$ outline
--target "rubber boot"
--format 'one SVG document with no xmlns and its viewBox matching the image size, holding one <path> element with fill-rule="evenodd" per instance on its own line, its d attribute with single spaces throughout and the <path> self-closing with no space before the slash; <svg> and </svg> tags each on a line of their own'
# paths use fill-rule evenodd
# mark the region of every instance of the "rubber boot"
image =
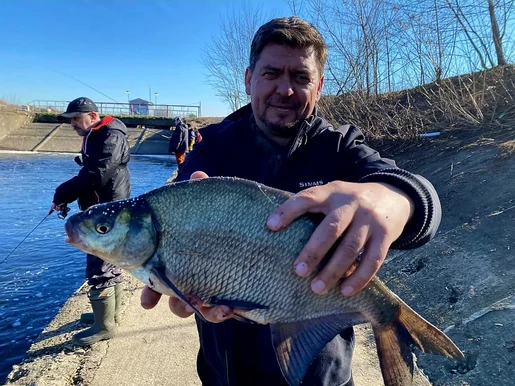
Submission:
<svg viewBox="0 0 515 386">
<path fill-rule="evenodd" d="M 122 301 L 123 293 L 123 286 L 124 288 L 123 282 L 116 284 L 115 287 L 115 323 L 119 323 L 121 319 L 120 310 Z"/>
<path fill-rule="evenodd" d="M 90 290 L 88 296 L 93 310 L 94 318 L 94 323 L 90 328 L 74 335 L 72 339 L 73 344 L 81 346 L 88 346 L 102 340 L 110 339 L 115 335 L 116 329 L 116 325 L 114 320 L 115 310 L 115 289 L 112 287 L 96 290 Z"/>
<path fill-rule="evenodd" d="M 122 299 L 123 289 L 123 282 L 117 284 L 114 286 L 115 290 L 115 323 L 119 324 L 120 320 L 120 307 Z M 91 311 L 87 313 L 82 313 L 80 319 L 80 323 L 84 325 L 90 325 L 94 323 L 94 315 Z"/>
</svg>

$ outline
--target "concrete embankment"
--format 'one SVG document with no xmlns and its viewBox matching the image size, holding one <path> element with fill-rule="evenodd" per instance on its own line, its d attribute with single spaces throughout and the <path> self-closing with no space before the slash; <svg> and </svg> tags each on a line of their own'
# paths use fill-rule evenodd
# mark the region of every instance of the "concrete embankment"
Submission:
<svg viewBox="0 0 515 386">
<path fill-rule="evenodd" d="M 14 131 L 24 126 L 29 123 L 33 121 L 33 116 L 25 112 L 0 112 L 0 141 L 5 137 L 9 135 Z"/>
<path fill-rule="evenodd" d="M 33 116 L 22 113 L 0 113 L 0 150 L 23 151 L 52 152 L 60 152 L 77 153 L 81 150 L 82 138 L 78 136 L 68 123 L 64 123 L 32 122 Z M 168 130 L 152 129 L 154 128 L 129 127 L 127 131 L 128 140 L 131 147 L 131 153 L 136 154 L 168 154 L 168 143 L 172 132 Z"/>
<path fill-rule="evenodd" d="M 139 300 L 142 284 L 127 274 L 122 307 L 122 315 L 117 334 L 112 340 L 100 342 L 89 348 L 81 348 L 71 345 L 70 338 L 82 328 L 78 320 L 82 312 L 89 311 L 89 306 L 85 286 L 81 287 L 66 303 L 55 318 L 43 331 L 28 351 L 24 362 L 15 366 L 9 375 L 5 385 L 30 386 L 67 386 L 76 385 L 99 386 L 107 385 L 128 386 L 150 385 L 157 386 L 197 386 L 201 384 L 196 374 L 195 364 L 198 347 L 198 339 L 193 317 L 182 319 L 173 315 L 168 308 L 167 301 L 162 300 L 154 310 L 144 310 L 140 305 Z M 356 385 L 383 386 L 371 329 L 367 324 L 357 328 L 357 345 L 353 363 L 353 368 Z"/>
</svg>

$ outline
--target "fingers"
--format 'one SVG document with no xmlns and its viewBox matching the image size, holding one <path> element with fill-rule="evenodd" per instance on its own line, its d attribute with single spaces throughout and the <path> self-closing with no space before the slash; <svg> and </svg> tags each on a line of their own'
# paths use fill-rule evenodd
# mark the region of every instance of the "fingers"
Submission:
<svg viewBox="0 0 515 386">
<path fill-rule="evenodd" d="M 60 211 L 65 204 L 64 203 L 58 204 L 52 203 L 50 210 L 51 211 Z"/>
<path fill-rule="evenodd" d="M 195 171 L 195 172 L 191 174 L 190 179 L 191 180 L 199 179 L 208 178 L 208 176 L 205 172 L 199 171 Z"/>
<path fill-rule="evenodd" d="M 331 289 L 335 287 L 340 279 L 345 276 L 346 273 L 363 250 L 369 235 L 369 228 L 365 226 L 357 228 L 351 226 L 338 244 L 328 262 L 312 281 L 311 286 L 314 293 L 321 294 L 325 294 Z"/>
<path fill-rule="evenodd" d="M 145 309 L 151 309 L 155 307 L 158 303 L 162 295 L 162 294 L 159 293 L 153 290 L 147 286 L 145 286 L 142 291 L 140 298 L 140 302 L 141 306 Z"/>
<path fill-rule="evenodd" d="M 233 310 L 226 306 L 219 306 L 211 307 L 203 305 L 202 304 L 201 300 L 193 296 L 188 299 L 194 307 L 198 309 L 207 321 L 214 323 L 222 322 L 233 316 Z M 186 318 L 190 316 L 194 313 L 194 309 L 179 299 L 174 297 L 170 297 L 169 304 L 171 311 L 176 315 L 182 318 Z"/>
<path fill-rule="evenodd" d="M 271 214 L 267 220 L 267 225 L 270 230 L 277 231 L 284 228 L 293 222 L 297 218 L 308 212 L 313 213 L 323 213 L 324 211 L 322 205 L 328 195 L 326 192 L 327 189 L 323 190 L 318 187 L 304 190 L 291 197 L 282 204 Z"/>
<path fill-rule="evenodd" d="M 207 320 L 213 323 L 219 323 L 224 321 L 232 317 L 234 313 L 232 309 L 226 306 L 206 307 L 202 306 L 198 308 L 202 314 L 205 318 Z"/>
<path fill-rule="evenodd" d="M 315 270 L 321 261 L 349 225 L 352 218 L 352 209 L 348 206 L 342 206 L 332 212 L 319 224 L 302 250 L 294 263 L 295 272 L 302 277 L 307 277 Z M 327 292 L 322 287 L 323 283 L 319 283 L 314 290 L 317 293 L 323 293 Z M 327 278 L 327 274 L 323 277 Z"/>
<path fill-rule="evenodd" d="M 383 237 L 373 242 L 369 242 L 366 246 L 360 260 L 359 264 L 354 272 L 346 278 L 343 281 L 340 286 L 341 293 L 345 296 L 351 296 L 362 290 L 375 275 L 385 260 L 388 250 L 391 244 Z"/>
<path fill-rule="evenodd" d="M 169 300 L 169 307 L 172 312 L 177 316 L 182 318 L 186 318 L 190 316 L 194 313 L 194 310 L 190 307 L 186 305 L 183 301 L 178 298 L 174 297 L 170 297 Z"/>
</svg>

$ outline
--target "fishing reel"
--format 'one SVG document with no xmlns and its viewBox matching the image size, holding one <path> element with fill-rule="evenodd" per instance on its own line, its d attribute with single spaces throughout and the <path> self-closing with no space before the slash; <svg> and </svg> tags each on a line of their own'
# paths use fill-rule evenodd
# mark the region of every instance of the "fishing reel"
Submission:
<svg viewBox="0 0 515 386">
<path fill-rule="evenodd" d="M 63 219 L 65 219 L 67 216 L 70 210 L 70 208 L 65 205 L 61 209 L 57 214 L 58 218 Z"/>
</svg>

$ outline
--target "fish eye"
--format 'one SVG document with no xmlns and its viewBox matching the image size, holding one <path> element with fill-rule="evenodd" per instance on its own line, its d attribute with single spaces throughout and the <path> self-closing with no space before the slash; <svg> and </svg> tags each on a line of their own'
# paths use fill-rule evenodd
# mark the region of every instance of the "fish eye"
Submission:
<svg viewBox="0 0 515 386">
<path fill-rule="evenodd" d="M 96 231 L 101 234 L 105 234 L 109 232 L 110 228 L 109 225 L 105 224 L 97 224 L 96 227 Z"/>
</svg>

